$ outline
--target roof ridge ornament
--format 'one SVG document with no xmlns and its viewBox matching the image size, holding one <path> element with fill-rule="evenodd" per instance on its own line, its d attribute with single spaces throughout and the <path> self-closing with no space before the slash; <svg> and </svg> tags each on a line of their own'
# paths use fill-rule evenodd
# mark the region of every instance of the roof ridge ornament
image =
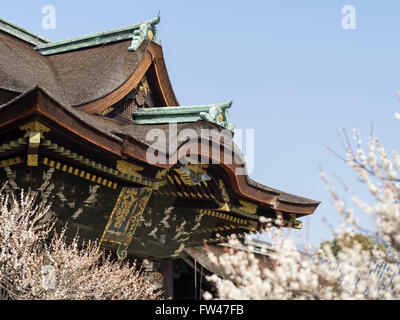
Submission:
<svg viewBox="0 0 400 320">
<path fill-rule="evenodd" d="M 235 127 L 229 120 L 228 110 L 234 102 L 230 101 L 225 103 L 205 105 L 195 106 L 183 106 L 167 107 L 145 108 L 140 109 L 132 114 L 136 124 L 152 124 L 171 123 L 194 122 L 201 120 L 205 120 L 214 123 L 231 131 L 235 131 Z"/>
<path fill-rule="evenodd" d="M 157 44 L 161 45 L 161 43 L 157 38 L 157 30 L 155 26 L 157 24 L 161 21 L 159 15 L 157 18 L 141 23 L 139 29 L 138 29 L 134 31 L 134 35 L 132 39 L 131 46 L 127 49 L 130 51 L 135 51 L 138 49 L 142 42 L 146 40 L 155 42 Z"/>
<path fill-rule="evenodd" d="M 157 39 L 157 28 L 154 26 L 160 22 L 160 17 L 158 17 L 133 25 L 128 26 L 105 31 L 76 38 L 55 42 L 45 44 L 41 44 L 35 47 L 36 50 L 43 55 L 50 55 L 96 46 L 119 41 L 132 40 L 131 45 L 128 50 L 133 51 L 137 50 L 137 49 L 144 40 L 149 40 L 161 46 L 161 42 Z"/>
<path fill-rule="evenodd" d="M 219 105 L 214 105 L 207 111 L 209 112 L 200 112 L 200 116 L 203 120 L 207 120 L 211 122 L 215 123 L 229 130 L 233 131 L 235 130 L 235 126 L 229 121 L 229 116 L 227 110 L 231 105 L 229 107 L 225 107 L 225 108 Z"/>
</svg>

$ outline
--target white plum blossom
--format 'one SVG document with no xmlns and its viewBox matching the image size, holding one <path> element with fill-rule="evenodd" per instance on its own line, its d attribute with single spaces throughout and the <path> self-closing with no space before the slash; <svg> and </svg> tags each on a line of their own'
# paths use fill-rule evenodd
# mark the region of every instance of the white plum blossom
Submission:
<svg viewBox="0 0 400 320">
<path fill-rule="evenodd" d="M 82 245 L 76 236 L 70 244 L 65 241 L 65 229 L 61 234 L 53 233 L 54 222 L 48 221 L 42 224 L 38 223 L 48 212 L 49 207 L 42 204 L 35 207 L 35 198 L 32 194 L 25 195 L 21 193 L 19 200 L 12 194 L 7 194 L 3 187 L 0 191 L 0 299 L 25 299 L 33 300 L 66 299 L 92 300 L 107 299 L 157 299 L 161 293 L 155 291 L 145 274 L 138 269 L 136 263 L 121 262 L 112 260 L 110 255 L 105 255 L 104 251 L 99 249 L 97 243 L 91 242 Z"/>
<path fill-rule="evenodd" d="M 369 234 L 374 241 L 370 248 L 366 248 L 359 242 L 351 240 L 366 231 L 360 226 L 354 209 L 349 207 L 343 198 L 338 195 L 324 172 L 320 175 L 333 200 L 333 206 L 342 219 L 342 223 L 334 231 L 336 244 L 340 246 L 340 251 L 334 252 L 331 243 L 325 243 L 315 250 L 308 244 L 302 252 L 297 247 L 291 234 L 287 235 L 279 229 L 273 228 L 270 223 L 266 229 L 271 240 L 272 252 L 268 254 L 270 265 L 265 266 L 249 252 L 243 244 L 235 238 L 230 240 L 231 248 L 220 256 L 210 255 L 211 260 L 215 263 L 223 266 L 228 277 L 222 279 L 214 274 L 209 280 L 215 284 L 219 299 L 285 299 L 400 299 L 400 188 L 399 184 L 400 158 L 396 151 L 391 158 L 376 137 L 370 137 L 367 150 L 364 150 L 357 130 L 353 130 L 356 147 L 353 147 L 348 138 L 342 140 L 342 144 L 345 148 L 345 157 L 341 157 L 354 171 L 371 196 L 371 203 L 362 200 L 347 188 L 350 201 L 356 209 L 372 218 L 376 230 Z M 282 217 L 278 217 L 274 223 L 282 222 Z M 211 299 L 211 295 L 207 293 L 204 298 Z M 262 218 L 260 222 L 265 223 L 266 219 Z"/>
</svg>

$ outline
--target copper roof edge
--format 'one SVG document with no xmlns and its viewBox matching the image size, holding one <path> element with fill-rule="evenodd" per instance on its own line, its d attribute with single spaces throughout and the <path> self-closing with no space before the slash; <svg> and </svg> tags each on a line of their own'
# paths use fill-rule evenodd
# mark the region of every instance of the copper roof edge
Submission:
<svg viewBox="0 0 400 320">
<path fill-rule="evenodd" d="M 35 46 L 45 44 L 51 43 L 51 41 L 34 33 L 11 22 L 6 20 L 7 19 L 0 18 L 0 30 L 7 33 L 28 43 Z"/>
<path fill-rule="evenodd" d="M 34 49 L 43 55 L 49 55 L 67 52 L 110 43 L 131 39 L 132 41 L 131 45 L 128 50 L 133 51 L 137 50 L 140 45 L 144 40 L 149 40 L 161 46 L 161 42 L 157 39 L 157 31 L 155 25 L 160 22 L 160 17 L 156 17 L 136 24 L 87 35 L 60 41 L 42 44 L 35 47 Z"/>
</svg>

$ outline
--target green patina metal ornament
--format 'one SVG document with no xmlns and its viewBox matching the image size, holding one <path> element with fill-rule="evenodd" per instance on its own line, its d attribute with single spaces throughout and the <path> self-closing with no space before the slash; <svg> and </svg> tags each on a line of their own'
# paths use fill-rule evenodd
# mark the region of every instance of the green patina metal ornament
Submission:
<svg viewBox="0 0 400 320">
<path fill-rule="evenodd" d="M 161 46 L 161 42 L 157 39 L 157 31 L 155 25 L 160 22 L 160 16 L 143 22 L 125 27 L 114 29 L 107 31 L 57 42 L 45 42 L 45 40 L 38 42 L 33 42 L 33 44 L 38 44 L 34 49 L 43 55 L 50 55 L 94 46 L 103 45 L 114 42 L 132 39 L 131 45 L 127 50 L 136 51 L 144 40 L 149 40 Z"/>
<path fill-rule="evenodd" d="M 235 127 L 229 120 L 229 116 L 227 110 L 232 106 L 232 101 L 226 103 L 194 106 L 159 107 L 158 108 L 140 109 L 139 111 L 132 113 L 134 119 L 136 124 L 153 124 L 170 123 L 193 122 L 201 120 L 206 120 L 214 123 L 231 131 L 234 131 Z"/>
<path fill-rule="evenodd" d="M 160 42 L 157 38 L 157 30 L 154 26 L 159 23 L 160 19 L 159 17 L 142 23 L 139 28 L 134 31 L 134 35 L 132 38 L 131 46 L 127 49 L 130 51 L 136 51 L 144 40 L 147 40 L 152 41 L 158 44 L 160 44 Z"/>
</svg>

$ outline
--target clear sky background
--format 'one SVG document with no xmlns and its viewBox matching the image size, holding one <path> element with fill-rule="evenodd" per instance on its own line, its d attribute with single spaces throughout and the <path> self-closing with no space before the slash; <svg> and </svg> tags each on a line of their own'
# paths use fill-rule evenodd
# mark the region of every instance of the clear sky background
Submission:
<svg viewBox="0 0 400 320">
<path fill-rule="evenodd" d="M 319 163 L 334 181 L 334 174 L 349 183 L 355 193 L 366 194 L 345 164 L 331 154 L 323 145 L 342 151 L 336 135 L 336 130 L 358 128 L 366 142 L 373 123 L 374 131 L 389 151 L 398 148 L 400 122 L 393 117 L 394 112 L 400 111 L 400 104 L 395 94 L 400 88 L 399 78 L 400 70 L 399 58 L 400 4 L 399 0 L 358 0 L 336 1 L 307 0 L 191 1 L 164 0 L 154 1 L 117 0 L 109 1 L 22 0 L 0 1 L 0 16 L 51 40 L 57 41 L 136 23 L 155 17 L 161 11 L 161 22 L 157 27 L 162 44 L 169 74 L 180 105 L 210 104 L 233 100 L 234 104 L 230 110 L 230 120 L 240 129 L 255 129 L 255 167 L 251 177 L 265 185 L 323 202 L 314 215 L 303 219 L 303 231 L 296 231 L 316 246 L 323 239 L 332 239 L 330 229 L 323 224 L 323 217 L 336 226 L 338 220 L 330 198 L 319 176 Z M 43 30 L 41 24 L 43 16 L 41 10 L 44 5 L 53 5 L 56 9 L 56 30 Z M 341 12 L 343 5 L 353 5 L 356 10 L 356 30 L 344 30 L 341 25 L 343 16 Z"/>
</svg>

